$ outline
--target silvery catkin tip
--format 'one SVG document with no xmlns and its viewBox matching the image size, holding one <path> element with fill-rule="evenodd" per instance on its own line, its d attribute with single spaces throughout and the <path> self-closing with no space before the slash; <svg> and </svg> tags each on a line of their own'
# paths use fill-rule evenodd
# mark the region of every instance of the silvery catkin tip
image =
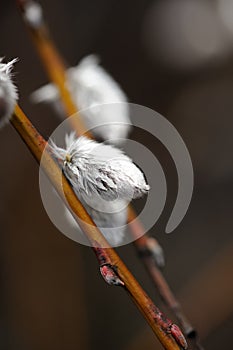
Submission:
<svg viewBox="0 0 233 350">
<path fill-rule="evenodd" d="M 129 200 L 140 197 L 149 191 L 149 186 L 146 182 L 144 175 L 141 170 L 137 167 L 129 157 L 120 150 L 110 145 L 94 141 L 82 136 L 77 138 L 74 132 L 65 137 L 66 144 L 66 148 L 60 148 L 53 142 L 51 142 L 52 151 L 54 155 L 58 160 L 63 162 L 63 171 L 71 183 L 77 193 L 83 196 L 93 196 L 101 198 L 108 201 L 119 199 L 124 199 Z"/>
<path fill-rule="evenodd" d="M 14 59 L 7 63 L 2 63 L 3 58 L 0 58 L 0 127 L 1 127 L 7 123 L 10 119 L 13 113 L 15 105 L 17 101 L 18 97 L 17 90 L 13 82 L 12 81 L 12 75 L 11 73 L 14 63 L 17 62 L 17 59 Z"/>
</svg>

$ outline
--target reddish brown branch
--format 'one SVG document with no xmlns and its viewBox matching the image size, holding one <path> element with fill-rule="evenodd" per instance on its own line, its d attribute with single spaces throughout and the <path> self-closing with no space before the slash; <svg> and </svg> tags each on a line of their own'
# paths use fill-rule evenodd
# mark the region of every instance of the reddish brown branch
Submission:
<svg viewBox="0 0 233 350">
<path fill-rule="evenodd" d="M 27 28 L 28 28 L 35 46 L 49 78 L 57 87 L 60 93 L 60 97 L 66 112 L 66 116 L 69 120 L 78 135 L 84 134 L 92 139 L 91 133 L 90 135 L 78 114 L 78 108 L 72 99 L 69 91 L 66 86 L 66 76 L 65 72 L 66 68 L 64 61 L 59 53 L 50 37 L 49 31 L 43 20 L 40 26 L 35 28 L 27 24 Z M 163 265 L 164 261 L 162 249 L 157 241 L 153 239 L 154 243 L 153 250 L 147 235 L 144 230 L 143 235 L 145 236 L 140 238 L 142 242 L 144 242 L 148 250 L 150 250 L 156 261 L 159 265 Z M 24 13 L 25 5 L 33 2 L 30 0 L 17 0 L 18 5 L 22 13 Z M 137 229 L 136 226 L 131 226 L 132 230 L 132 235 L 135 239 L 139 238 Z M 135 218 L 136 216 L 133 209 L 130 205 L 130 210 Z M 75 113 L 78 118 L 68 118 Z"/>
<path fill-rule="evenodd" d="M 75 219 L 85 234 L 98 258 L 100 267 L 107 266 L 109 270 L 107 273 L 112 272 L 122 283 L 116 285 L 122 285 L 129 294 L 166 350 L 178 350 L 179 347 L 186 348 L 186 341 L 178 327 L 165 317 L 153 303 L 116 253 L 110 246 L 82 205 L 78 199 L 66 178 L 61 174 L 61 170 L 57 164 L 53 159 L 45 147 L 47 143 L 34 127 L 19 107 L 16 105 L 15 112 L 12 118 L 11 122 L 38 162 L 40 162 L 43 154 L 43 161 L 41 165 L 52 184 L 54 186 L 61 198 L 65 197 L 76 216 Z M 98 253 L 98 247 L 101 247 Z M 60 180 L 62 175 L 62 182 Z M 103 249 L 102 247 L 108 247 Z"/>
<path fill-rule="evenodd" d="M 152 248 L 148 250 L 148 244 L 151 244 L 150 239 L 152 238 L 143 236 L 144 229 L 142 225 L 133 212 L 130 207 L 128 217 L 129 221 L 129 225 L 132 231 L 140 238 L 133 242 L 138 252 L 138 254 L 143 263 L 155 286 L 157 288 L 162 299 L 169 309 L 173 312 L 183 331 L 193 348 L 197 350 L 203 350 L 203 348 L 199 342 L 198 336 L 196 331 L 191 324 L 184 314 L 180 305 L 167 282 L 162 273 L 155 263 L 154 255 L 151 252 Z M 152 245 L 157 243 L 156 242 L 152 242 Z"/>
<path fill-rule="evenodd" d="M 161 259 L 161 248 L 156 240 L 146 235 L 143 227 L 137 219 L 131 206 L 129 209 L 129 217 L 128 219 L 130 228 L 133 236 L 136 240 L 135 245 L 147 269 L 155 284 L 158 288 L 162 297 L 178 318 L 187 334 L 191 334 L 192 328 L 186 320 L 180 309 L 179 304 L 176 302 L 174 296 L 172 302 L 171 301 L 172 292 L 168 293 L 170 290 L 164 278 L 155 265 L 160 253 L 160 261 Z M 77 107 L 73 102 L 65 85 L 65 66 L 60 56 L 50 38 L 43 22 L 41 27 L 36 29 L 31 27 L 29 29 L 38 52 L 50 78 L 57 86 L 60 92 L 61 99 L 67 112 L 67 117 L 76 112 L 77 112 Z M 84 126 L 74 125 L 75 129 L 78 133 L 86 131 Z M 21 11 L 24 7 L 25 1 L 18 1 L 21 6 Z M 111 270 L 107 271 L 106 269 L 105 273 L 110 279 Z M 165 284 L 161 285 L 161 277 Z M 159 273 L 160 279 L 158 276 Z"/>
</svg>

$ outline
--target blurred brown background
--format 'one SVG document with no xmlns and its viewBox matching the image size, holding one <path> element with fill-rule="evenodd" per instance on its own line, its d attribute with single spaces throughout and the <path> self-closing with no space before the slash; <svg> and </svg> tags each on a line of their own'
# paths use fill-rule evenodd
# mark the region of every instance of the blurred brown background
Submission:
<svg viewBox="0 0 233 350">
<path fill-rule="evenodd" d="M 168 203 L 162 217 L 150 232 L 157 237 L 164 248 L 167 263 L 164 272 L 190 319 L 197 329 L 207 350 L 213 350 L 231 346 L 233 298 L 232 262 L 233 258 L 232 223 L 233 165 L 232 157 L 233 103 L 233 2 L 220 0 L 146 0 L 142 1 L 90 0 L 51 1 L 43 0 L 42 4 L 55 41 L 69 64 L 74 65 L 84 56 L 90 53 L 99 53 L 103 65 L 121 85 L 127 94 L 130 102 L 141 104 L 158 111 L 174 124 L 186 143 L 192 158 L 195 176 L 194 194 L 190 208 L 184 220 L 172 235 L 165 235 L 164 229 L 176 196 L 177 180 L 174 165 L 166 151 L 156 140 L 152 140 L 151 147 L 163 166 L 168 181 Z M 8 126 L 1 131 L 0 147 L 2 151 L 0 191 L 0 348 L 6 350 L 32 350 L 114 349 L 161 349 L 145 322 L 126 294 L 120 289 L 108 287 L 99 276 L 96 261 L 90 249 L 73 242 L 57 231 L 47 216 L 41 202 L 38 184 L 38 166 L 14 130 Z M 19 88 L 21 105 L 44 136 L 48 137 L 59 121 L 47 106 L 32 106 L 27 96 L 35 89 L 47 81 L 46 75 L 38 59 L 22 21 L 13 1 L 1 0 L 0 23 L 0 55 L 9 59 L 17 56 L 21 59 L 16 68 L 15 80 Z M 139 263 L 132 244 L 117 250 L 121 256 L 155 302 L 166 311 L 143 268 Z"/>
</svg>

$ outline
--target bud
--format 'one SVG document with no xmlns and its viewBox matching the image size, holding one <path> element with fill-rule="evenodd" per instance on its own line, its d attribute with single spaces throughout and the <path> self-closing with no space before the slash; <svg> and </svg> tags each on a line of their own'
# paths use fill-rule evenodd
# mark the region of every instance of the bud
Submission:
<svg viewBox="0 0 233 350">
<path fill-rule="evenodd" d="M 127 222 L 127 212 L 128 202 L 133 198 L 137 198 L 148 192 L 149 188 L 141 171 L 132 161 L 129 157 L 125 155 L 122 151 L 112 146 L 101 143 L 82 137 L 77 138 L 73 132 L 65 137 L 66 148 L 60 148 L 51 141 L 51 150 L 54 155 L 62 164 L 64 173 L 73 187 L 76 194 L 97 226 L 108 241 L 112 246 L 116 246 L 122 243 L 125 232 L 125 226 Z M 65 215 L 71 225 L 77 228 L 77 224 L 71 215 L 66 210 Z"/>
<path fill-rule="evenodd" d="M 188 347 L 186 340 L 183 334 L 180 329 L 176 324 L 172 324 L 170 330 L 171 334 L 176 341 L 179 346 L 183 349 L 187 349 Z"/>
<path fill-rule="evenodd" d="M 119 278 L 114 270 L 111 266 L 112 265 L 106 265 L 100 266 L 100 271 L 102 276 L 106 282 L 107 283 L 110 285 L 116 286 L 120 286 L 122 287 L 125 285 L 123 281 Z"/>
<path fill-rule="evenodd" d="M 87 128 L 90 129 L 95 137 L 104 140 L 110 140 L 111 143 L 118 144 L 123 140 L 116 140 L 122 138 L 127 138 L 130 128 L 129 108 L 125 94 L 120 87 L 108 73 L 100 66 L 98 57 L 94 55 L 90 55 L 82 59 L 77 66 L 67 70 L 67 86 L 77 107 L 80 111 Z M 37 90 L 32 95 L 32 100 L 36 103 L 52 103 L 57 112 L 62 113 L 62 119 L 64 119 L 64 111 L 59 100 L 59 93 L 56 87 L 51 83 Z M 106 104 L 112 104 L 108 109 Z M 96 125 L 101 125 L 96 127 Z"/>
<path fill-rule="evenodd" d="M 14 108 L 18 98 L 17 90 L 12 81 L 12 77 L 11 72 L 14 64 L 17 60 L 18 59 L 13 59 L 13 60 L 7 63 L 2 63 L 2 58 L 0 58 L 0 127 L 2 126 L 10 120 L 12 113 L 13 115 Z"/>
<path fill-rule="evenodd" d="M 43 12 L 40 4 L 34 1 L 26 1 L 26 2 L 23 7 L 24 15 L 24 19 L 27 24 L 31 27 L 35 29 L 39 28 L 43 23 Z"/>
<path fill-rule="evenodd" d="M 157 241 L 157 240 L 152 237 L 148 237 L 146 242 L 147 246 L 147 248 L 149 252 L 154 259 L 158 266 L 160 267 L 164 267 L 165 265 L 165 260 L 163 250 L 162 248 Z"/>
<path fill-rule="evenodd" d="M 149 185 L 146 183 L 144 175 L 140 169 L 133 163 L 131 159 L 120 150 L 112 146 L 101 143 L 82 137 L 76 138 L 75 133 L 71 133 L 70 135 L 66 135 L 66 149 L 56 146 L 54 142 L 51 142 L 52 151 L 56 158 L 63 163 L 63 170 L 65 174 L 78 194 L 82 195 L 84 199 L 95 197 L 107 201 L 112 201 L 119 199 L 130 200 L 134 198 L 138 198 L 149 191 Z"/>
</svg>

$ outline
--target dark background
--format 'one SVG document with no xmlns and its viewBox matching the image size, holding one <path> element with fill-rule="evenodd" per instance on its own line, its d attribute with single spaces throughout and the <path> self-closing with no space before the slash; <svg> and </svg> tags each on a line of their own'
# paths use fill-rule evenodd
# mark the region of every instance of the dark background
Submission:
<svg viewBox="0 0 233 350">
<path fill-rule="evenodd" d="M 195 183 L 193 198 L 187 215 L 173 234 L 165 235 L 164 229 L 175 199 L 177 187 L 177 179 L 174 165 L 166 151 L 158 141 L 151 140 L 151 147 L 163 166 L 168 181 L 168 201 L 164 213 L 151 232 L 162 243 L 166 256 L 166 265 L 164 273 L 190 319 L 199 331 L 205 348 L 213 350 L 231 346 L 233 298 L 232 262 L 233 258 L 232 224 L 233 164 L 232 160 L 233 94 L 233 10 L 219 11 L 220 1 L 187 1 L 182 0 L 152 1 L 120 1 L 113 0 L 91 1 L 62 1 L 49 0 L 41 2 L 55 42 L 69 65 L 75 65 L 84 56 L 90 53 L 97 53 L 101 58 L 102 64 L 121 85 L 131 102 L 141 104 L 156 110 L 173 123 L 183 138 L 190 152 L 194 167 Z M 144 320 L 125 293 L 120 289 L 108 287 L 100 277 L 95 259 L 91 250 L 70 240 L 57 231 L 47 216 L 40 198 L 38 182 L 38 166 L 11 126 L 7 126 L 0 133 L 1 162 L 0 201 L 0 348 L 5 350 L 88 349 L 157 349 L 161 348 Z M 33 47 L 27 32 L 13 1 L 1 1 L 0 22 L 0 55 L 7 58 L 20 57 L 14 78 L 19 88 L 20 104 L 44 136 L 48 137 L 58 123 L 54 113 L 46 106 L 33 106 L 29 100 L 30 92 L 48 81 L 46 75 Z M 153 286 L 138 260 L 132 244 L 118 249 L 120 255 L 155 302 L 165 311 Z"/>
</svg>

